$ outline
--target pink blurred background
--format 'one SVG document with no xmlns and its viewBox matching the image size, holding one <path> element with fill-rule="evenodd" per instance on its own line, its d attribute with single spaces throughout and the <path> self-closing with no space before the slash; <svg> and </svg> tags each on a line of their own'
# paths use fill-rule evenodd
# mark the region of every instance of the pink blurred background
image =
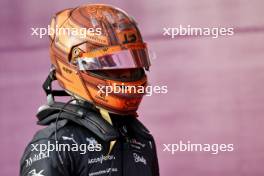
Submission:
<svg viewBox="0 0 264 176">
<path fill-rule="evenodd" d="M 11 176 L 18 175 L 19 161 L 25 147 L 37 129 L 35 114 L 38 107 L 46 101 L 41 85 L 47 74 L 49 69 L 48 38 L 40 39 L 35 36 L 31 36 L 31 27 L 47 27 L 51 16 L 56 12 L 65 8 L 73 7 L 86 3 L 106 3 L 118 6 L 126 11 L 136 19 L 145 39 L 156 53 L 157 57 L 153 62 L 149 76 L 152 85 L 168 85 L 169 92 L 165 95 L 157 94 L 145 98 L 139 110 L 140 118 L 152 132 L 156 139 L 157 144 L 161 175 L 166 176 L 180 175 L 185 176 L 264 176 L 264 170 L 264 127 L 264 19 L 264 0 L 202 0 L 198 1 L 188 0 L 169 0 L 165 1 L 155 0 L 135 0 L 131 1 L 113 0 L 98 1 L 34 0 L 1 0 L 0 5 L 1 22 L 0 35 L 1 40 L 0 47 L 1 64 L 0 69 L 0 87 L 1 91 L 0 108 L 0 176 Z M 208 37 L 183 37 L 172 39 L 162 36 L 163 27 L 176 27 L 181 24 L 199 27 L 235 27 L 235 35 L 231 37 L 222 37 L 215 39 Z M 198 152 L 179 152 L 173 155 L 162 151 L 164 143 L 178 143 L 180 140 L 189 140 L 195 143 L 233 143 L 236 151 L 214 155 Z"/>
</svg>

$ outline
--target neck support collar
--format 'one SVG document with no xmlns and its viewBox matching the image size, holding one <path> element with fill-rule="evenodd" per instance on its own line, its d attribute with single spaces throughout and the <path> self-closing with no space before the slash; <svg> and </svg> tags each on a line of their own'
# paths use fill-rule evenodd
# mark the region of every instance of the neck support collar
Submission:
<svg viewBox="0 0 264 176">
<path fill-rule="evenodd" d="M 65 103 L 58 102 L 54 102 L 54 103 L 50 105 L 46 105 L 42 106 L 37 114 L 38 122 L 39 125 L 48 125 L 53 122 L 55 122 L 57 117 L 60 112 L 61 111 L 62 111 L 60 116 L 58 120 L 67 119 L 65 120 L 71 121 L 86 128 L 96 135 L 98 137 L 104 141 L 108 142 L 114 140 L 118 138 L 118 132 L 104 119 L 100 116 L 100 114 L 94 111 L 89 108 L 83 106 L 72 104 L 70 104 L 64 107 Z"/>
</svg>

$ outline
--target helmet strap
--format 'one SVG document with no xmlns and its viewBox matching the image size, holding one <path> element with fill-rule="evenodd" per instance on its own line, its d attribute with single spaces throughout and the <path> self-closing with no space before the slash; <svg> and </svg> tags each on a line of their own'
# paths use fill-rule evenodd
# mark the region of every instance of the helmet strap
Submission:
<svg viewBox="0 0 264 176">
<path fill-rule="evenodd" d="M 47 96 L 47 100 L 48 104 L 49 105 L 53 104 L 55 100 L 54 101 L 54 96 L 69 96 L 69 94 L 63 90 L 52 90 L 52 82 L 55 80 L 57 80 L 55 74 L 55 69 L 56 68 L 52 67 L 48 76 L 44 82 L 42 86 L 42 87 L 44 90 Z"/>
</svg>

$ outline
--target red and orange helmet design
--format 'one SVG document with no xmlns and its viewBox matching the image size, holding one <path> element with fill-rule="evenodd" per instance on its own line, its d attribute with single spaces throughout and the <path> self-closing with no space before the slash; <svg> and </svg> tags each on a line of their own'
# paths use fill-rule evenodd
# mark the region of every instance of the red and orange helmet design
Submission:
<svg viewBox="0 0 264 176">
<path fill-rule="evenodd" d="M 50 43 L 50 53 L 52 65 L 55 67 L 55 75 L 59 85 L 69 93 L 74 96 L 94 104 L 95 106 L 103 108 L 111 112 L 121 114 L 132 114 L 136 112 L 144 94 L 135 92 L 125 93 L 111 93 L 107 95 L 99 91 L 98 85 L 111 86 L 147 86 L 147 79 L 144 73 L 139 79 L 126 81 L 115 80 L 110 78 L 96 75 L 93 71 L 124 69 L 131 69 L 140 68 L 148 70 L 150 65 L 146 43 L 144 43 L 138 28 L 134 20 L 123 11 L 112 6 L 97 4 L 92 4 L 64 10 L 56 14 L 52 19 L 50 27 L 56 32 L 50 34 L 51 45 Z"/>
</svg>

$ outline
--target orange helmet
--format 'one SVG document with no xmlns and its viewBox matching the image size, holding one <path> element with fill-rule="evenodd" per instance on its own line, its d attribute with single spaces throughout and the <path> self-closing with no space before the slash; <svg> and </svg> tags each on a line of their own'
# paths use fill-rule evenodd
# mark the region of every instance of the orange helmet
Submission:
<svg viewBox="0 0 264 176">
<path fill-rule="evenodd" d="M 64 10 L 58 13 L 52 18 L 49 35 L 51 40 L 50 51 L 51 61 L 55 71 L 55 76 L 60 86 L 71 95 L 78 98 L 91 103 L 98 107 L 103 108 L 113 113 L 122 114 L 134 114 L 138 108 L 144 94 L 144 92 L 130 91 L 116 93 L 110 93 L 106 95 L 102 88 L 109 86 L 114 86 L 123 88 L 128 86 L 143 87 L 147 86 L 147 79 L 144 70 L 148 70 L 150 63 L 146 45 L 143 40 L 134 20 L 123 11 L 117 8 L 108 5 L 96 4 L 92 4 Z M 133 72 L 135 76 L 127 80 L 117 79 L 104 75 L 102 71 L 112 71 L 122 69 L 127 69 Z"/>
</svg>

